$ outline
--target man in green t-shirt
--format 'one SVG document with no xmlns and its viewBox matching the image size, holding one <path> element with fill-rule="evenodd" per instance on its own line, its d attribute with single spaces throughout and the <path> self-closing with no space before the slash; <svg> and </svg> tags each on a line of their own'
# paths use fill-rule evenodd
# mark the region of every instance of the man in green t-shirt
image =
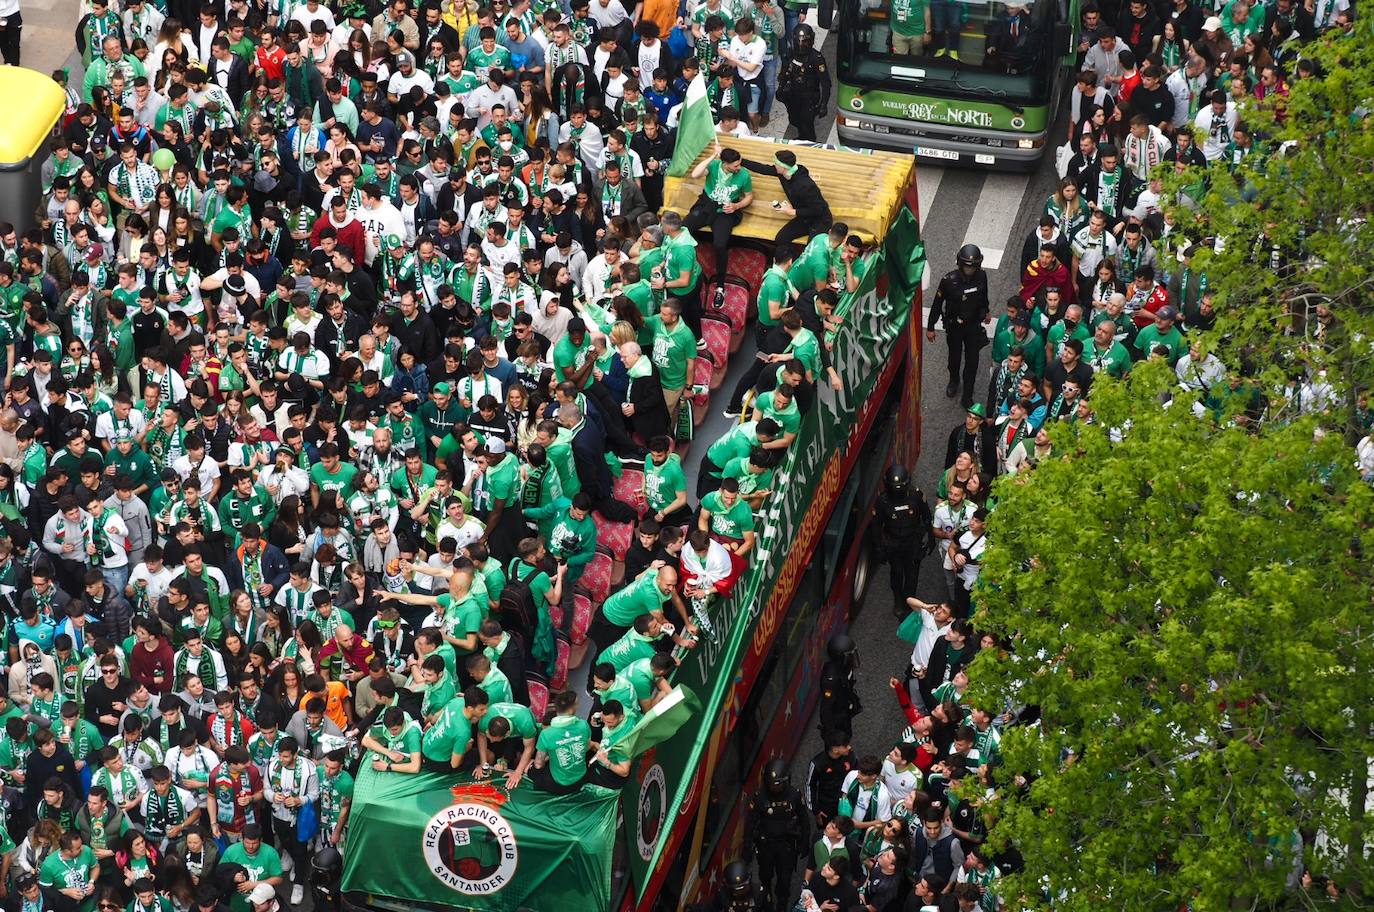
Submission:
<svg viewBox="0 0 1374 912">
<path fill-rule="evenodd" d="M 676 410 L 686 387 L 691 384 L 695 375 L 697 344 L 696 336 L 682 319 L 683 309 L 680 300 L 669 298 L 660 306 L 659 314 L 645 321 L 646 330 L 652 333 L 651 360 L 658 369 L 665 402 L 669 412 L 672 426 L 676 426 Z"/>
<path fill-rule="evenodd" d="M 577 717 L 578 695 L 572 691 L 566 690 L 557 694 L 554 701 L 556 714 L 536 740 L 537 751 L 531 778 L 538 789 L 555 794 L 568 794 L 579 789 L 587 769 L 587 754 L 591 738 L 590 728 L 586 721 Z"/>
<path fill-rule="evenodd" d="M 772 418 L 759 421 L 750 420 L 733 426 L 729 432 L 711 444 L 699 468 L 696 493 L 698 500 L 717 489 L 725 466 L 738 457 L 747 457 L 754 447 L 763 446 L 776 440 L 781 430 L 780 424 Z"/>
<path fill-rule="evenodd" d="M 701 501 L 698 524 L 699 529 L 708 533 L 735 554 L 742 557 L 753 548 L 755 537 L 753 514 L 747 503 L 740 495 L 739 482 L 732 478 L 723 478 L 717 491 L 706 495 Z"/>
<path fill-rule="evenodd" d="M 480 688 L 473 686 L 465 689 L 463 693 L 451 699 L 439 713 L 436 719 L 424 733 L 421 748 L 421 768 L 428 772 L 450 772 L 457 769 L 472 771 L 478 762 L 478 754 L 470 750 L 474 734 L 474 726 L 479 725 L 488 711 L 489 699 Z"/>
<path fill-rule="evenodd" d="M 382 772 L 415 773 L 420 772 L 421 762 L 422 737 L 420 725 L 398 706 L 392 706 L 384 712 L 380 721 L 373 725 L 361 739 L 361 746 L 371 752 L 373 769 Z"/>
<path fill-rule="evenodd" d="M 788 273 L 788 278 L 798 290 L 813 288 L 818 291 L 828 286 L 832 276 L 837 275 L 840 255 L 849 232 L 847 223 L 836 222 L 826 234 L 813 236 L 800 256 L 796 259 Z"/>
<path fill-rule="evenodd" d="M 75 830 L 68 830 L 59 837 L 57 851 L 51 852 L 42 864 L 39 873 L 39 884 L 44 889 L 58 894 L 72 902 L 72 907 L 80 912 L 87 912 L 95 906 L 94 895 L 98 868 L 92 848 L 84 845 L 80 833 Z"/>
<path fill-rule="evenodd" d="M 275 890 L 285 882 L 279 852 L 271 846 L 263 844 L 261 824 L 249 823 L 243 827 L 242 840 L 228 847 L 220 859 L 220 864 L 235 864 L 244 867 L 247 881 L 239 885 L 240 891 L 235 893 L 230 902 L 231 912 L 251 912 L 253 904 L 249 902 L 249 895 L 260 886 Z"/>
<path fill-rule="evenodd" d="M 356 473 L 356 466 L 341 461 L 341 452 L 337 444 L 331 441 L 321 444 L 318 449 L 319 461 L 310 470 L 312 505 L 318 508 L 321 496 L 325 493 L 337 491 L 343 494 L 345 503 L 353 491 L 353 478 Z"/>
<path fill-rule="evenodd" d="M 643 493 L 649 514 L 662 525 L 680 525 L 691 519 L 688 506 L 687 483 L 679 454 L 669 452 L 671 441 L 667 436 L 660 435 L 649 441 L 650 454 L 644 465 Z"/>
<path fill-rule="evenodd" d="M 710 227 L 715 255 L 716 281 L 718 285 L 727 270 L 730 238 L 733 229 L 742 220 L 743 212 L 753 200 L 752 180 L 748 171 L 743 168 L 742 155 L 733 148 L 722 149 L 717 139 L 715 146 L 715 155 L 708 157 L 693 169 L 691 176 L 695 181 L 705 178 L 703 192 L 683 221 L 683 225 L 691 232 Z"/>
<path fill-rule="evenodd" d="M 925 0 L 892 0 L 890 18 L 893 54 L 915 56 L 921 54 L 930 40 L 931 30 L 931 15 L 929 3 Z"/>
<path fill-rule="evenodd" d="M 756 422 L 764 418 L 772 418 L 779 426 L 781 430 L 780 436 L 772 442 L 761 444 L 766 449 L 786 449 L 796 437 L 800 427 L 801 415 L 795 399 L 795 391 L 788 383 L 780 383 L 773 390 L 758 397 L 754 403 L 752 418 Z"/>
<path fill-rule="evenodd" d="M 535 757 L 539 728 L 532 712 L 527 706 L 512 702 L 490 704 L 479 725 L 477 737 L 481 766 L 474 773 L 474 778 L 480 779 L 492 773 L 494 769 L 503 769 L 507 773 L 505 783 L 507 789 L 514 789 L 524 777 Z"/>
<path fill-rule="evenodd" d="M 1182 335 L 1175 324 L 1177 313 L 1173 306 L 1165 305 L 1155 313 L 1155 323 L 1147 326 L 1138 333 L 1135 341 L 1136 359 L 1141 360 L 1150 357 L 1156 347 L 1161 346 L 1167 350 L 1167 361 L 1171 367 L 1176 364 L 1186 350 Z"/>
<path fill-rule="evenodd" d="M 789 278 L 789 271 L 796 259 L 791 244 L 781 244 L 775 250 L 773 266 L 768 269 L 761 281 L 757 298 L 757 319 L 755 327 L 755 337 L 758 350 L 764 352 L 768 334 L 781 320 L 784 312 L 792 308 L 798 296 L 798 291 Z"/>
</svg>

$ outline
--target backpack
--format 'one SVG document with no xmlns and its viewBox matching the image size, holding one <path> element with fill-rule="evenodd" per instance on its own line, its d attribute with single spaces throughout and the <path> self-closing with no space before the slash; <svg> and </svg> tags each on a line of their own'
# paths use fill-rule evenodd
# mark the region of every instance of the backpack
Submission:
<svg viewBox="0 0 1374 912">
<path fill-rule="evenodd" d="M 522 641 L 530 642 L 535 632 L 538 616 L 533 593 L 529 581 L 538 571 L 537 569 L 522 578 L 517 573 L 520 562 L 519 558 L 513 558 L 506 569 L 507 581 L 500 595 L 496 611 L 496 618 L 501 624 L 504 630 L 519 634 Z"/>
</svg>

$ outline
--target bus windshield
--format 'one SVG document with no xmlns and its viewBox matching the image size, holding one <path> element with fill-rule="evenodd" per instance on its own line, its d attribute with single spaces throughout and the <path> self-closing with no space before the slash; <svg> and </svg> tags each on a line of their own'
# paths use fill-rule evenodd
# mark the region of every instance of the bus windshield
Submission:
<svg viewBox="0 0 1374 912">
<path fill-rule="evenodd" d="M 1016 104 L 1043 104 L 1048 101 L 1056 0 L 1020 3 L 997 0 L 843 0 L 840 34 L 839 63 L 841 80 L 860 87 L 953 93 L 960 97 Z"/>
</svg>

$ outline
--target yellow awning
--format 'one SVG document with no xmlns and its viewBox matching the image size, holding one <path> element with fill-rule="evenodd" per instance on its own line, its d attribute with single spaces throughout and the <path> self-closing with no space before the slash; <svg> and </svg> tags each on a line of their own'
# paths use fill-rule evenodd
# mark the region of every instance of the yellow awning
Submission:
<svg viewBox="0 0 1374 912">
<path fill-rule="evenodd" d="M 795 152 L 799 164 L 805 165 L 825 196 L 835 220 L 847 223 L 851 231 L 870 243 L 884 236 L 914 175 L 914 156 L 888 152 L 865 153 L 777 143 L 755 138 L 742 139 L 723 134 L 719 136 L 722 148 L 735 148 L 748 160 L 771 164 L 775 153 L 784 148 Z M 790 217 L 771 208 L 772 200 L 787 201 L 777 176 L 751 173 L 755 198 L 731 236 L 771 241 Z M 669 177 L 665 185 L 665 208 L 686 215 L 703 190 L 703 180 Z M 714 146 L 708 146 L 693 164 L 715 155 Z"/>
<path fill-rule="evenodd" d="M 48 136 L 53 126 L 65 110 L 66 98 L 62 88 L 49 76 L 27 68 L 0 65 L 0 122 L 5 126 L 0 131 L 0 166 L 20 164 L 33 156 Z"/>
</svg>

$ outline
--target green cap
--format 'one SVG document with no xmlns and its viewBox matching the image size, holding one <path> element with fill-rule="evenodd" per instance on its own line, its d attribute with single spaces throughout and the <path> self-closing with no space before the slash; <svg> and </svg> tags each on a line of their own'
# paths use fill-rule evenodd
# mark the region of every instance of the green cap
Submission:
<svg viewBox="0 0 1374 912">
<path fill-rule="evenodd" d="M 401 236 L 395 234 L 391 234 L 385 237 L 384 242 L 387 248 L 392 248 L 403 247 L 404 243 Z"/>
<path fill-rule="evenodd" d="M 986 410 L 985 405 L 981 402 L 974 402 L 967 410 L 968 414 L 972 414 L 981 419 L 986 419 Z"/>
<path fill-rule="evenodd" d="M 431 388 L 432 393 L 440 395 L 449 395 L 451 392 L 451 386 L 446 382 L 439 382 Z"/>
</svg>

